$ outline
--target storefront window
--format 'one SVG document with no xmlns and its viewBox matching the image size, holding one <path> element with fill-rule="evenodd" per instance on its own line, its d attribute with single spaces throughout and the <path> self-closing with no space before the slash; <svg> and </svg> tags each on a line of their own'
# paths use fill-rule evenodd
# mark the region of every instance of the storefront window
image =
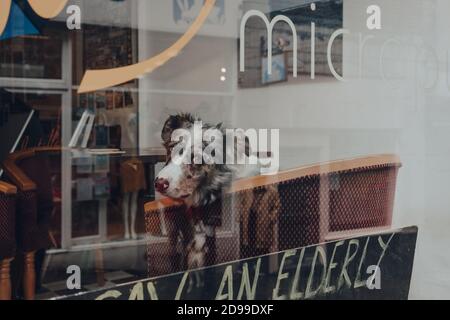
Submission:
<svg viewBox="0 0 450 320">
<path fill-rule="evenodd" d="M 2 40 L 2 45 L 0 49 L 0 77 L 19 78 L 44 79 L 62 79 L 62 64 L 56 62 L 61 61 L 62 53 L 62 41 L 56 33 L 49 33 L 44 35 L 19 37 L 5 40 Z"/>
<path fill-rule="evenodd" d="M 144 298 L 233 299 L 385 299 L 450 298 L 448 242 L 448 136 L 450 128 L 447 37 L 449 4 L 444 1 L 385 1 L 315 0 L 70 0 L 50 18 L 30 1 L 13 0 L 9 15 L 3 14 L 0 0 L 0 223 L 0 261 L 35 261 L 36 286 L 32 291 L 14 277 L 9 295 L 13 298 L 99 298 L 114 288 L 125 299 L 142 284 L 149 289 Z M 67 267 L 78 266 L 82 272 L 81 286 L 67 287 Z M 367 272 L 372 267 L 381 272 L 381 290 L 372 290 Z M 256 290 L 249 287 L 258 274 Z M 317 272 L 324 269 L 323 282 Z M 36 219 L 21 219 L 28 214 Z M 18 227 L 11 229 L 12 218 Z M 23 272 L 12 264 L 11 270 Z"/>
</svg>

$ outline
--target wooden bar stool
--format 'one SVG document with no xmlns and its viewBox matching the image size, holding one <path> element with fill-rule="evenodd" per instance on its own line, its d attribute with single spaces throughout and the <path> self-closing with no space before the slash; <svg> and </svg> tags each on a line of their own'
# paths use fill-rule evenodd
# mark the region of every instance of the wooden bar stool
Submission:
<svg viewBox="0 0 450 320">
<path fill-rule="evenodd" d="M 3 165 L 7 178 L 18 188 L 17 197 L 16 220 L 16 241 L 18 253 L 23 255 L 24 262 L 22 280 L 23 278 L 23 294 L 25 299 L 29 300 L 33 300 L 35 296 L 36 286 L 36 268 L 35 253 L 40 250 L 45 250 L 49 248 L 51 244 L 49 229 L 50 218 L 54 207 L 49 156 L 52 154 L 61 155 L 61 149 L 57 147 L 43 147 L 39 148 L 28 149 L 10 154 L 4 162 Z"/>
<path fill-rule="evenodd" d="M 15 229 L 16 199 L 17 188 L 2 181 L 0 181 L 0 300 L 11 300 L 11 287 L 10 264 L 14 257 L 16 248 Z"/>
</svg>

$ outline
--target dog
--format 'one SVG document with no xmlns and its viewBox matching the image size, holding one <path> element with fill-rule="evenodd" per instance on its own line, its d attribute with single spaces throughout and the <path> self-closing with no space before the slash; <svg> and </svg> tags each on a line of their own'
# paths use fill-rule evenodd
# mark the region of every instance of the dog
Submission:
<svg viewBox="0 0 450 320">
<path fill-rule="evenodd" d="M 229 146 L 226 142 L 227 136 L 226 131 L 221 124 L 214 125 L 203 124 L 199 118 L 187 113 L 181 113 L 169 117 L 164 124 L 161 134 L 162 141 L 167 153 L 167 162 L 155 179 L 155 189 L 159 194 L 184 202 L 188 210 L 201 208 L 212 204 L 219 200 L 234 180 L 259 174 L 259 167 L 252 153 L 247 139 L 243 136 L 236 135 L 234 143 Z M 186 238 L 183 242 L 190 244 L 185 247 L 185 257 L 188 269 L 204 267 L 206 259 L 205 254 L 215 254 L 215 239 L 215 227 L 202 222 L 201 218 L 190 222 L 195 230 L 201 222 L 204 235 L 194 231 L 186 232 L 182 236 Z M 195 144 L 187 144 L 184 136 L 182 140 L 175 137 L 181 129 L 188 133 L 190 137 L 195 136 L 196 123 L 202 123 L 201 130 L 201 137 L 213 128 L 222 142 L 222 147 L 212 152 L 213 157 L 224 160 L 229 152 L 234 156 L 244 158 L 246 164 L 228 164 L 224 161 L 210 161 L 213 159 L 200 159 L 203 161 L 196 161 Z M 204 152 L 208 147 L 208 143 L 201 140 L 201 151 L 203 158 L 207 158 Z"/>
<path fill-rule="evenodd" d="M 204 271 L 200 269 L 206 265 L 205 257 L 208 252 L 208 250 L 206 234 L 202 228 L 204 224 L 200 223 L 193 228 L 197 231 L 196 232 L 192 240 L 188 245 L 186 250 L 187 252 L 187 265 L 188 269 L 197 269 L 196 271 L 190 279 L 189 283 L 188 292 L 192 290 L 194 286 L 198 287 L 203 287 L 204 283 Z"/>
<path fill-rule="evenodd" d="M 205 264 L 205 254 L 207 253 L 208 249 L 206 245 L 206 237 L 205 233 L 199 232 L 194 235 L 194 239 L 190 243 L 187 248 L 188 253 L 187 256 L 187 263 L 190 269 L 197 268 L 202 268 Z"/>
<path fill-rule="evenodd" d="M 223 152 L 222 159 L 226 158 L 226 154 L 233 151 L 235 156 L 244 158 L 245 164 L 227 164 L 225 160 L 220 163 L 214 162 L 206 163 L 203 160 L 201 164 L 193 162 L 195 156 L 194 151 L 195 146 L 191 143 L 191 148 L 182 156 L 189 160 L 193 160 L 181 163 L 174 161 L 173 156 L 174 151 L 181 144 L 180 140 L 173 139 L 173 135 L 176 130 L 184 129 L 194 136 L 194 124 L 201 121 L 201 119 L 185 112 L 177 115 L 169 117 L 163 127 L 161 137 L 167 152 L 167 161 L 164 167 L 157 176 L 155 182 L 155 188 L 160 194 L 174 199 L 181 200 L 189 207 L 196 207 L 205 206 L 212 203 L 221 197 L 222 193 L 229 188 L 233 180 L 256 175 L 259 174 L 259 167 L 254 155 L 252 155 L 248 141 L 245 137 L 237 138 L 233 145 L 234 149 L 232 150 L 227 149 L 226 136 L 226 130 L 222 128 L 222 124 L 214 125 L 204 124 L 201 129 L 203 134 L 210 129 L 215 129 L 221 133 L 222 137 Z M 202 151 L 208 146 L 206 142 L 202 141 Z"/>
</svg>

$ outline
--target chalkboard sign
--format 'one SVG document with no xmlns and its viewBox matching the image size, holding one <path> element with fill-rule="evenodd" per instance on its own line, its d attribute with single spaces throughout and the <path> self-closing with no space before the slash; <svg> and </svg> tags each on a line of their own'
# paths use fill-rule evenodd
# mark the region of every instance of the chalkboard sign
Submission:
<svg viewBox="0 0 450 320">
<path fill-rule="evenodd" d="M 288 300 L 318 299 L 408 299 L 418 227 L 407 228 L 362 236 L 295 249 L 258 257 L 223 264 L 203 269 L 190 271 L 121 285 L 112 288 L 65 297 L 60 299 L 101 300 L 109 299 L 126 300 L 228 300 L 281 299 Z"/>
</svg>

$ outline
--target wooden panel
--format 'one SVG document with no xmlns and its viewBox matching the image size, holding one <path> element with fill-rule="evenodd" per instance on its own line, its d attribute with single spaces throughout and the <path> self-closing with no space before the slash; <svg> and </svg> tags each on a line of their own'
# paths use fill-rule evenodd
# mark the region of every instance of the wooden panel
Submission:
<svg viewBox="0 0 450 320">
<path fill-rule="evenodd" d="M 32 191 L 36 189 L 36 184 L 22 171 L 18 165 L 19 162 L 25 159 L 33 157 L 39 154 L 57 154 L 61 153 L 61 147 L 40 147 L 36 148 L 28 149 L 10 154 L 4 162 L 3 165 L 6 174 L 19 189 L 24 192 L 28 191 Z"/>
<path fill-rule="evenodd" d="M 14 186 L 5 182 L 1 181 L 0 182 L 0 193 L 8 194 L 15 194 L 17 192 L 17 188 Z"/>
<path fill-rule="evenodd" d="M 401 166 L 399 156 L 386 154 L 388 155 L 378 155 L 360 158 L 356 158 L 341 160 L 318 164 L 300 167 L 295 169 L 289 170 L 273 175 L 245 178 L 234 182 L 229 192 L 231 193 L 268 185 L 272 184 L 276 184 L 287 181 L 304 177 L 315 175 L 335 173 L 337 172 L 357 169 L 391 164 Z"/>
<path fill-rule="evenodd" d="M 346 159 L 300 167 L 295 169 L 284 171 L 274 175 L 263 176 L 259 176 L 241 179 L 234 182 L 228 192 L 233 193 L 258 187 L 275 184 L 291 180 L 314 175 L 335 173 L 337 172 L 386 165 L 402 166 L 400 159 L 397 155 L 391 154 L 383 154 L 381 155 L 375 155 L 366 157 Z M 180 206 L 182 202 L 167 198 L 161 200 L 150 202 L 145 205 L 145 211 L 150 212 L 176 206 Z"/>
</svg>

